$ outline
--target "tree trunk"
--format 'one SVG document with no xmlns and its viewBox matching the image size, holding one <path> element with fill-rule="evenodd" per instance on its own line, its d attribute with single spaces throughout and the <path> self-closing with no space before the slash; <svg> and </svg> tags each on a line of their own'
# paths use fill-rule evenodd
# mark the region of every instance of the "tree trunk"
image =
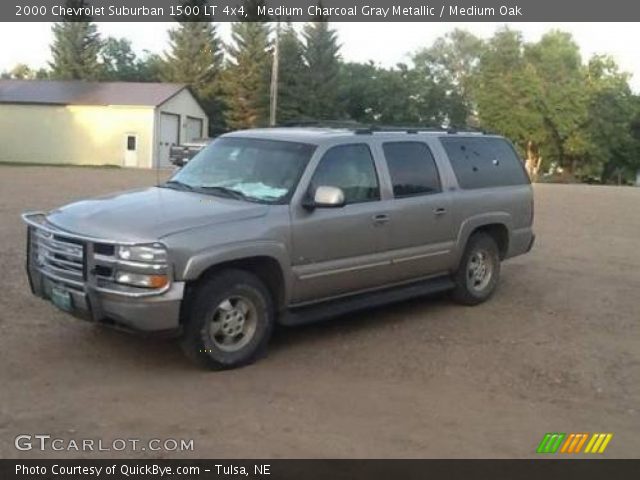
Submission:
<svg viewBox="0 0 640 480">
<path fill-rule="evenodd" d="M 542 161 L 542 157 L 540 156 L 537 148 L 532 141 L 528 141 L 527 144 L 526 153 L 525 168 L 532 182 L 537 181 Z"/>
</svg>

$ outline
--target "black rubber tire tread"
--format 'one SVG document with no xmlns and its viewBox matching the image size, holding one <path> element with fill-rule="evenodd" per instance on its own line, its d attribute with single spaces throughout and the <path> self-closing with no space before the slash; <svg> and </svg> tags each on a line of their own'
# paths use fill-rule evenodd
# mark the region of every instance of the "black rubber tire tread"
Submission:
<svg viewBox="0 0 640 480">
<path fill-rule="evenodd" d="M 264 356 L 273 330 L 275 316 L 272 299 L 268 290 L 261 280 L 251 273 L 243 270 L 231 269 L 218 272 L 203 280 L 194 293 L 194 297 L 185 320 L 183 336 L 181 340 L 181 347 L 186 355 L 200 365 L 212 370 L 223 370 L 241 367 L 252 363 Z M 247 296 L 254 302 L 258 315 L 256 331 L 251 341 L 244 347 L 236 352 L 226 352 L 216 347 L 209 337 L 207 331 L 209 318 L 213 315 L 215 309 L 224 298 L 235 294 L 241 294 Z"/>
<path fill-rule="evenodd" d="M 496 289 L 498 283 L 500 271 L 500 260 L 498 247 L 496 241 L 488 234 L 483 232 L 479 232 L 472 235 L 469 239 L 458 268 L 453 277 L 455 287 L 451 292 L 451 298 L 457 303 L 470 306 L 477 305 L 486 301 L 492 296 Z M 466 280 L 468 260 L 476 249 L 482 249 L 488 252 L 493 264 L 493 272 L 491 280 L 482 292 L 476 292 L 468 288 Z"/>
</svg>

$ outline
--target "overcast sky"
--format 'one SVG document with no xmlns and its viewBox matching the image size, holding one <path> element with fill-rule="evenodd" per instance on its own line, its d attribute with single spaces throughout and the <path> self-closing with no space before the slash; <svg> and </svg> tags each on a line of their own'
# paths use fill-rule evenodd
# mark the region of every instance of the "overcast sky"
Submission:
<svg viewBox="0 0 640 480">
<path fill-rule="evenodd" d="M 464 28 L 481 37 L 488 38 L 502 24 L 492 23 L 338 23 L 332 25 L 338 30 L 344 60 L 365 62 L 371 59 L 384 66 L 391 66 L 398 62 L 407 61 L 409 53 L 429 44 L 436 38 L 457 27 Z M 640 55 L 637 50 L 640 38 L 640 25 L 636 23 L 515 23 L 509 25 L 513 28 L 522 31 L 527 41 L 537 41 L 545 31 L 555 28 L 570 32 L 580 46 L 585 59 L 595 53 L 611 54 L 623 70 L 633 74 L 631 84 L 636 92 L 640 92 Z M 0 71 L 8 69 L 20 62 L 35 67 L 45 66 L 49 58 L 49 44 L 51 40 L 51 23 L 0 23 Z M 167 29 L 172 25 L 165 23 L 99 23 L 100 34 L 129 38 L 137 52 L 147 50 L 160 53 L 165 50 L 167 43 Z M 230 23 L 221 23 L 220 30 L 223 39 L 228 41 Z"/>
</svg>

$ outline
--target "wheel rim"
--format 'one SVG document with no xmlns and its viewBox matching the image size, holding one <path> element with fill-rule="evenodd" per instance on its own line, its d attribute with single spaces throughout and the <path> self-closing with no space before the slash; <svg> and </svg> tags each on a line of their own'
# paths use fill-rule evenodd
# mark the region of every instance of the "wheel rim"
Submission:
<svg viewBox="0 0 640 480">
<path fill-rule="evenodd" d="M 467 284 L 468 288 L 476 292 L 479 292 L 485 289 L 489 284 L 493 275 L 493 263 L 490 254 L 484 250 L 477 250 L 472 253 L 469 259 L 467 267 Z"/>
<path fill-rule="evenodd" d="M 257 323 L 257 310 L 253 302 L 249 299 L 243 296 L 233 296 L 225 299 L 217 305 L 209 324 L 209 336 L 212 343 L 221 350 L 228 352 L 234 352 L 240 350 L 249 343 L 255 334 Z"/>
</svg>

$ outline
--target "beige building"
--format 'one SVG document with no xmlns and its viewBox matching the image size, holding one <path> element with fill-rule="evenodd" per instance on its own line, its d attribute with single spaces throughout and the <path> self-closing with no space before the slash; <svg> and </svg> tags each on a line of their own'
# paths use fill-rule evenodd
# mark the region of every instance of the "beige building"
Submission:
<svg viewBox="0 0 640 480">
<path fill-rule="evenodd" d="M 185 85 L 160 83 L 0 80 L 0 162 L 100 165 L 146 168 L 169 166 L 169 149 L 172 144 L 179 144 L 208 136 L 208 120 L 205 112 Z"/>
</svg>

